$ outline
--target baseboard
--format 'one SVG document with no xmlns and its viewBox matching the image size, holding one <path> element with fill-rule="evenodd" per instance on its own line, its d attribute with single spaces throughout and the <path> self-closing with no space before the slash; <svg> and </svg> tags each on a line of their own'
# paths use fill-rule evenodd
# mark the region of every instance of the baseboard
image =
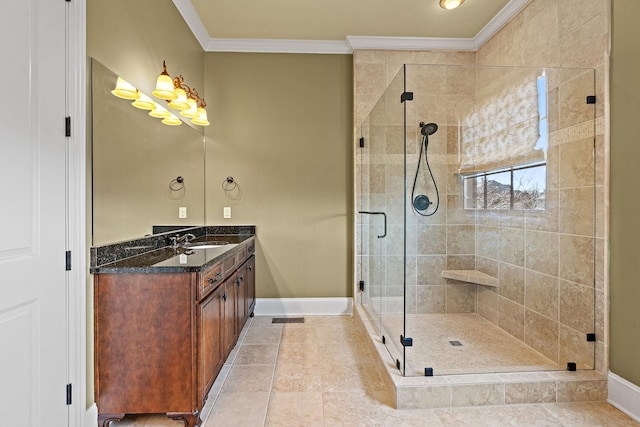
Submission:
<svg viewBox="0 0 640 427">
<path fill-rule="evenodd" d="M 286 316 L 309 315 L 351 315 L 353 308 L 353 298 L 347 297 L 338 297 L 334 298 L 257 298 L 254 313 L 258 316 Z"/>
<path fill-rule="evenodd" d="M 608 402 L 640 423 L 640 387 L 609 371 L 608 378 Z"/>
<path fill-rule="evenodd" d="M 84 421 L 84 427 L 95 427 L 99 424 L 97 419 L 98 415 L 97 407 L 95 403 L 94 402 L 87 410 L 85 414 Z"/>
</svg>

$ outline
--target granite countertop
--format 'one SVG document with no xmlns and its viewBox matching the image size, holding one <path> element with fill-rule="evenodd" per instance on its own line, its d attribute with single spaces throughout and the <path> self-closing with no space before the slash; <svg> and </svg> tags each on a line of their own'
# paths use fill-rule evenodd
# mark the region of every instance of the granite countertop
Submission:
<svg viewBox="0 0 640 427">
<path fill-rule="evenodd" d="M 200 271 L 223 259 L 240 244 L 245 242 L 255 237 L 255 228 L 251 229 L 232 227 L 222 230 L 218 227 L 197 227 L 185 231 L 195 235 L 196 239 L 191 242 L 190 246 L 196 246 L 214 242 L 216 246 L 204 249 L 194 249 L 182 247 L 175 248 L 167 244 L 168 237 L 175 235 L 175 232 L 163 233 L 156 235 L 114 244 L 91 248 L 91 263 L 90 272 L 94 274 L 153 273 L 194 272 Z"/>
</svg>

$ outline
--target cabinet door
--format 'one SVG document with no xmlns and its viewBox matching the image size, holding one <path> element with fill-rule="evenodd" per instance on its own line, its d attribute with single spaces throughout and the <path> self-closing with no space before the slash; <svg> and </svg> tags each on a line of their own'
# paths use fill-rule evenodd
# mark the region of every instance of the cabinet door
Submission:
<svg viewBox="0 0 640 427">
<path fill-rule="evenodd" d="M 226 357 L 232 349 L 235 343 L 236 337 L 236 287 L 237 289 L 236 281 L 237 275 L 234 274 L 225 281 L 223 298 L 224 302 L 224 325 L 223 330 L 224 340 L 223 338 L 224 346 L 224 356 Z"/>
<path fill-rule="evenodd" d="M 222 330 L 223 330 L 224 300 L 223 301 L 224 287 L 220 286 L 217 290 L 208 297 L 205 301 L 200 304 L 199 311 L 199 354 L 200 358 L 199 362 L 200 372 L 198 386 L 198 398 L 201 405 L 205 402 L 207 393 L 216 377 L 223 363 L 222 345 L 223 341 Z"/>
<path fill-rule="evenodd" d="M 237 292 L 236 299 L 236 330 L 240 333 L 248 316 L 247 309 L 247 293 L 246 288 L 247 264 L 245 263 L 237 270 L 236 288 Z"/>
</svg>

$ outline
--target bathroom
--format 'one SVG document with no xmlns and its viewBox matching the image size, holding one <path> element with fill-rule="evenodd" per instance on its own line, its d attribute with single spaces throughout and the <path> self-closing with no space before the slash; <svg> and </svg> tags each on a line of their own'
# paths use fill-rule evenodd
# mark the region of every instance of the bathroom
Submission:
<svg viewBox="0 0 640 427">
<path fill-rule="evenodd" d="M 112 28 L 103 17 L 116 15 L 119 10 L 144 14 L 144 5 L 88 4 L 89 38 L 87 53 L 116 72 L 148 86 L 166 58 L 170 71 L 183 72 L 196 86 L 204 88 L 213 125 L 205 130 L 203 201 L 187 210 L 198 213 L 185 224 L 221 223 L 223 207 L 230 206 L 233 214 L 230 224 L 254 223 L 258 230 L 258 299 L 333 299 L 342 308 L 353 298 L 355 306 L 360 303 L 357 256 L 358 210 L 358 146 L 362 124 L 406 63 L 448 66 L 483 66 L 592 68 L 592 88 L 597 100 L 592 117 L 595 146 L 592 211 L 593 275 L 595 279 L 593 321 L 596 335 L 593 356 L 585 365 L 605 373 L 608 368 L 605 243 L 608 199 L 605 183 L 605 54 L 608 44 L 608 1 L 593 1 L 585 8 L 534 0 L 498 33 L 489 39 L 477 52 L 357 50 L 351 55 L 305 55 L 202 52 L 171 4 L 154 6 L 158 21 L 138 25 L 173 27 L 172 37 L 158 43 L 149 35 L 126 39 L 127 32 L 145 32 L 124 22 Z M 439 123 L 440 127 L 428 147 L 433 158 L 448 154 L 448 137 L 451 127 L 445 112 L 429 108 L 412 112 L 414 149 L 419 148 L 419 121 Z M 477 301 L 476 310 L 491 318 L 496 305 L 482 303 L 497 297 L 481 287 L 467 288 Z M 221 182 L 228 176 L 234 176 L 246 196 L 235 200 L 226 198 Z M 436 161 L 436 179 L 449 188 L 449 173 Z M 291 108 L 272 111 L 273 99 Z M 482 230 L 477 228 L 473 247 L 477 248 Z M 445 200 L 443 191 L 442 209 L 449 207 L 452 195 Z M 425 90 L 441 85 L 436 76 Z M 317 123 L 331 124 L 316 133 Z M 464 75 L 455 84 L 469 84 Z M 305 114 L 300 114 L 296 105 L 305 105 Z M 269 88 L 274 80 L 282 85 Z"/>
</svg>

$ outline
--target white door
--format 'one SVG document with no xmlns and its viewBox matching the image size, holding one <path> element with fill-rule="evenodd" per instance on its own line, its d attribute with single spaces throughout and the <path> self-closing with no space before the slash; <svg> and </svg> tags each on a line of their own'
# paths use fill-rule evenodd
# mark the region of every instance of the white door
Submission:
<svg viewBox="0 0 640 427">
<path fill-rule="evenodd" d="M 65 0 L 20 0 L 3 2 L 0 14 L 0 60 L 2 76 L 0 101 L 0 426 L 67 426 L 69 417 L 65 391 L 67 382 L 67 309 L 65 261 L 66 216 L 65 83 Z"/>
</svg>

